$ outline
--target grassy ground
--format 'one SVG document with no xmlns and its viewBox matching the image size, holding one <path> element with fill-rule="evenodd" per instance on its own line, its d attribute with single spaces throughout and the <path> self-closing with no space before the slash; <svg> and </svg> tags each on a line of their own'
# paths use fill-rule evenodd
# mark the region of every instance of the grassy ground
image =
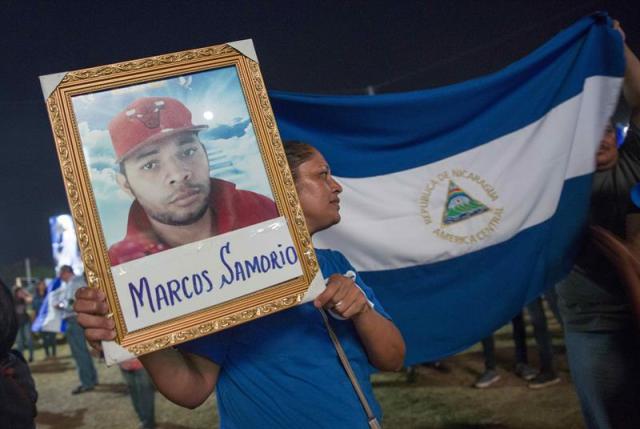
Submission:
<svg viewBox="0 0 640 429">
<path fill-rule="evenodd" d="M 557 364 L 562 383 L 536 391 L 527 388 L 525 383 L 510 372 L 514 354 L 508 325 L 496 334 L 497 356 L 501 380 L 490 388 L 481 390 L 470 387 L 484 367 L 479 346 L 444 361 L 447 371 L 441 371 L 428 367 L 418 367 L 416 382 L 408 383 L 405 373 L 384 373 L 373 377 L 374 389 L 385 414 L 385 428 L 437 428 L 448 429 L 479 428 L 496 429 L 579 428 L 583 426 L 575 393 L 569 377 L 560 334 L 557 325 L 552 325 Z M 79 383 L 67 345 L 60 345 L 58 360 L 43 360 L 42 350 L 36 350 L 36 361 L 31 366 L 39 393 L 37 427 L 42 429 L 109 428 L 138 428 L 138 423 L 125 387 L 118 368 L 108 368 L 102 363 L 97 364 L 100 382 L 95 391 L 73 396 L 69 392 Z M 204 428 L 217 428 L 217 411 L 214 397 L 195 410 L 182 409 L 156 394 L 156 417 L 161 429 Z M 533 364 L 537 364 L 535 346 L 531 343 L 529 354 Z"/>
</svg>

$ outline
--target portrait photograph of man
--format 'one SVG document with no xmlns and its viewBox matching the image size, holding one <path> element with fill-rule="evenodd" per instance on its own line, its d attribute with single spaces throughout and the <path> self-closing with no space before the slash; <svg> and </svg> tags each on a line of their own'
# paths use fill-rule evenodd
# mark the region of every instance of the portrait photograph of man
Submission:
<svg viewBox="0 0 640 429">
<path fill-rule="evenodd" d="M 106 91 L 73 97 L 73 105 L 111 265 L 115 266 L 187 244 L 202 240 L 275 218 L 279 216 L 273 197 L 238 76 L 234 66 Z"/>
</svg>

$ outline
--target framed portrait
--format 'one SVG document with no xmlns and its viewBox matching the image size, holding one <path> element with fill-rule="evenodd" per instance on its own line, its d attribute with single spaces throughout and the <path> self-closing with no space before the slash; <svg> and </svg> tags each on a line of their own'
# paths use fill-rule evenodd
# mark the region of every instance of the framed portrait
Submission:
<svg viewBox="0 0 640 429">
<path fill-rule="evenodd" d="M 116 324 L 117 342 L 131 353 L 141 355 L 256 319 L 301 303 L 311 283 L 321 281 L 317 264 L 251 40 L 241 41 L 40 77 L 88 285 L 104 290 Z"/>
</svg>

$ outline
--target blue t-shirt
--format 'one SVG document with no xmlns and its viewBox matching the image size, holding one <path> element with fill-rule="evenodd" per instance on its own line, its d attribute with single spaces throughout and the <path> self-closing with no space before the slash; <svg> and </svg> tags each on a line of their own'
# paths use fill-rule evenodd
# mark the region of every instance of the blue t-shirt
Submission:
<svg viewBox="0 0 640 429">
<path fill-rule="evenodd" d="M 180 346 L 181 350 L 207 357 L 221 367 L 216 389 L 221 429 L 269 428 L 368 428 L 366 415 L 350 381 L 339 360 L 319 312 L 310 302 L 219 333 L 188 342 Z M 370 364 L 352 322 L 337 320 L 329 317 L 331 325 L 338 336 L 361 386 L 373 410 L 380 420 L 381 410 L 374 397 L 369 377 L 375 370 Z M 335 273 L 343 274 L 354 269 L 342 254 L 335 251 L 320 249 L 316 251 L 321 270 L 325 278 Z M 369 287 L 357 276 L 356 281 L 381 315 L 389 318 Z"/>
</svg>

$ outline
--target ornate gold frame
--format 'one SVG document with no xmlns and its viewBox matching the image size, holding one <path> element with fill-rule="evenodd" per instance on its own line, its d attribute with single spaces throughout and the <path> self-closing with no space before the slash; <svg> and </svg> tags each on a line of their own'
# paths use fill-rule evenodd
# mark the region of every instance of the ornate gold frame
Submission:
<svg viewBox="0 0 640 429">
<path fill-rule="evenodd" d="M 287 161 L 258 63 L 244 55 L 229 44 L 213 46 L 79 70 L 66 73 L 46 100 L 47 107 L 64 182 L 89 285 L 101 288 L 105 293 L 116 322 L 117 342 L 136 355 L 148 353 L 237 325 L 293 306 L 300 302 L 319 269 Z M 111 272 L 109 259 L 75 117 L 70 99 L 75 96 L 218 68 L 236 66 L 278 211 L 287 218 L 291 236 L 302 266 L 303 276 L 236 299 L 131 333 L 127 332 Z"/>
</svg>

